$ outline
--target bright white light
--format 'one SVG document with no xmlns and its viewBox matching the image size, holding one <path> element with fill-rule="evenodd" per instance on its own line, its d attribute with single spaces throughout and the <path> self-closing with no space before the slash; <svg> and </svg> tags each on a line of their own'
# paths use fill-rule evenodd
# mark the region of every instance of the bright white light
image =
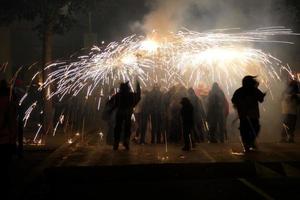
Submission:
<svg viewBox="0 0 300 200">
<path fill-rule="evenodd" d="M 141 49 L 144 50 L 151 52 L 156 51 L 159 46 L 158 43 L 152 40 L 146 40 L 142 42 L 141 45 Z"/>
<path fill-rule="evenodd" d="M 131 65 L 137 62 L 137 59 L 134 55 L 130 54 L 128 55 L 127 55 L 123 57 L 122 57 L 121 61 L 122 63 L 127 65 Z"/>
</svg>

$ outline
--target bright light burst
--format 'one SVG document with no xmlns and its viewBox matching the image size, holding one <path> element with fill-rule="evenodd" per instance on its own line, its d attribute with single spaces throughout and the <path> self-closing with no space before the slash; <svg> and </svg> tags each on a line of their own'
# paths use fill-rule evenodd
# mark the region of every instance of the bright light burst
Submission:
<svg viewBox="0 0 300 200">
<path fill-rule="evenodd" d="M 150 52 L 155 52 L 159 47 L 158 43 L 156 41 L 147 39 L 147 40 L 141 42 L 141 50 L 144 50 Z"/>
<path fill-rule="evenodd" d="M 209 85 L 216 81 L 226 90 L 228 95 L 241 84 L 241 79 L 247 74 L 258 75 L 262 84 L 266 89 L 271 90 L 272 82 L 280 80 L 279 74 L 281 70 L 285 70 L 291 73 L 288 65 L 283 65 L 281 61 L 270 54 L 257 47 L 261 43 L 284 43 L 291 44 L 290 42 L 282 40 L 274 40 L 275 36 L 297 35 L 290 30 L 283 27 L 271 27 L 267 28 L 262 28 L 251 31 L 238 32 L 238 29 L 231 29 L 215 30 L 208 32 L 197 32 L 188 30 L 184 30 L 159 37 L 156 31 L 155 36 L 149 35 L 148 37 L 133 35 L 125 38 L 120 42 L 111 42 L 106 47 L 102 48 L 94 46 L 87 55 L 81 55 L 75 58 L 73 57 L 68 60 L 54 63 L 45 68 L 51 70 L 41 88 L 41 91 L 46 89 L 49 84 L 56 88 L 49 91 L 48 98 L 58 97 L 60 101 L 66 98 L 72 98 L 82 92 L 87 100 L 92 94 L 100 94 L 98 102 L 98 111 L 102 97 L 109 94 L 103 94 L 103 89 L 111 88 L 116 88 L 121 81 L 128 81 L 133 89 L 134 80 L 139 80 L 144 88 L 157 82 L 161 84 L 162 88 L 167 89 L 176 84 L 182 84 L 187 87 L 197 87 L 201 82 Z M 27 120 L 35 105 L 34 103 L 26 113 L 24 120 Z"/>
<path fill-rule="evenodd" d="M 294 34 L 290 29 L 286 29 L 282 27 L 273 27 L 258 29 L 253 31 L 241 32 L 236 33 L 236 29 L 219 30 L 203 33 L 185 30 L 170 34 L 161 38 L 155 40 L 133 35 L 123 39 L 120 43 L 116 42 L 112 42 L 105 48 L 93 47 L 88 55 L 80 56 L 74 60 L 64 62 L 54 63 L 47 67 L 52 71 L 44 83 L 43 88 L 55 81 L 57 88 L 50 93 L 48 99 L 56 95 L 63 99 L 65 95 L 70 95 L 75 96 L 85 88 L 87 98 L 96 90 L 108 85 L 116 88 L 120 81 L 129 81 L 132 86 L 134 79 L 140 80 L 144 86 L 151 85 L 154 81 L 159 82 L 166 88 L 179 83 L 189 86 L 196 86 L 201 82 L 209 84 L 215 81 L 219 82 L 228 89 L 237 86 L 243 76 L 249 74 L 258 75 L 268 89 L 271 81 L 275 79 L 280 79 L 278 73 L 280 68 L 283 67 L 280 60 L 273 57 L 260 49 L 253 47 L 257 43 L 270 42 L 275 43 L 290 43 L 286 41 L 277 41 L 270 39 L 271 36 L 286 35 L 290 35 Z"/>
</svg>

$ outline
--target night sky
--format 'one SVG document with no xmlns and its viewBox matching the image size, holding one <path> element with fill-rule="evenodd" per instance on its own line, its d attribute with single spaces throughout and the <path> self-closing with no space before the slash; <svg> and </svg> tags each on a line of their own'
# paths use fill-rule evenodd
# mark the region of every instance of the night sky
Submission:
<svg viewBox="0 0 300 200">
<path fill-rule="evenodd" d="M 296 32 L 300 32 L 299 23 L 299 2 L 295 0 L 264 0 L 244 1 L 230 0 L 226 1 L 190 0 L 184 1 L 187 5 L 182 12 L 176 12 L 170 17 L 180 21 L 177 28 L 185 27 L 194 30 L 203 31 L 218 28 L 234 28 L 239 27 L 243 29 L 254 29 L 259 27 L 283 25 L 294 30 Z M 161 9 L 171 10 L 176 0 L 160 1 L 134 0 L 117 0 L 102 11 L 95 9 L 91 11 L 92 28 L 92 32 L 98 35 L 98 45 L 103 41 L 118 41 L 127 36 L 133 34 L 146 34 L 142 27 L 148 15 L 161 6 L 162 2 L 167 2 Z M 15 71 L 20 66 L 29 65 L 41 58 L 41 42 L 36 32 L 32 30 L 35 22 L 17 21 L 10 26 L 10 45 L 11 43 L 10 54 L 11 63 Z M 77 22 L 68 32 L 63 35 L 55 35 L 53 46 L 53 59 L 64 58 L 84 47 L 84 35 L 88 30 L 88 15 L 83 13 L 78 13 Z M 267 47 L 272 49 L 274 55 L 280 57 L 295 66 L 299 64 L 297 45 L 283 45 L 279 47 L 277 46 Z M 295 42 L 299 41 L 297 37 L 286 38 Z M 166 16 L 162 15 L 161 20 Z M 184 6 L 179 4 L 179 8 Z M 6 62 L 2 59 L 1 62 Z"/>
</svg>

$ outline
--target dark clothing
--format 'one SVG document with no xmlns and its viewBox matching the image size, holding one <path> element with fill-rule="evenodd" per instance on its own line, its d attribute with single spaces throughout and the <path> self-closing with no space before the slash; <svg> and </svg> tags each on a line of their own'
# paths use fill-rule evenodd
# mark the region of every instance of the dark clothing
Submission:
<svg viewBox="0 0 300 200">
<path fill-rule="evenodd" d="M 183 133 L 184 143 L 184 150 L 190 150 L 191 148 L 191 142 L 193 145 L 194 141 L 193 136 L 192 136 L 194 129 L 194 120 L 193 105 L 187 100 L 189 102 L 182 102 L 181 114 L 182 122 Z"/>
<path fill-rule="evenodd" d="M 2 190 L 2 196 L 7 194 L 11 187 L 10 182 L 12 176 L 11 165 L 12 157 L 16 152 L 16 135 L 17 137 L 16 130 L 17 125 L 16 116 L 16 106 L 14 101 L 10 97 L 10 91 L 5 81 L 1 81 L 0 84 L 0 158 L 1 162 L 0 167 L 0 173 L 1 181 L 0 179 Z"/>
<path fill-rule="evenodd" d="M 218 114 L 220 115 L 215 115 L 214 120 L 210 120 L 209 123 L 209 133 L 210 133 L 209 137 L 209 141 L 212 142 L 217 142 L 217 138 L 218 139 L 223 143 L 226 138 L 226 119 L 224 115 Z"/>
<path fill-rule="evenodd" d="M 145 145 L 146 141 L 147 126 L 150 116 L 150 109 L 149 104 L 150 106 L 150 101 L 149 94 L 146 92 L 141 102 L 140 109 L 140 116 L 139 123 L 140 139 L 140 143 Z"/>
<path fill-rule="evenodd" d="M 120 142 L 122 130 L 123 125 L 124 127 L 124 145 L 128 145 L 129 144 L 129 140 L 131 133 L 131 115 L 127 113 L 118 112 L 116 115 L 116 123 L 114 131 L 114 144 L 116 145 Z"/>
<path fill-rule="evenodd" d="M 176 90 L 173 96 L 171 97 L 171 101 L 169 105 L 169 112 L 170 122 L 169 127 L 170 125 L 169 134 L 169 141 L 172 142 L 176 143 L 180 142 L 181 138 L 183 135 L 182 130 L 183 132 L 183 129 L 181 121 L 182 120 L 181 115 L 181 109 L 180 102 L 182 99 L 186 99 L 189 103 L 191 105 L 190 101 L 186 98 L 187 94 L 186 90 L 183 86 L 179 86 Z M 189 117 L 193 118 L 193 114 Z"/>
<path fill-rule="evenodd" d="M 255 141 L 257 136 L 258 136 L 260 129 L 259 118 L 260 116 L 258 103 L 264 101 L 265 94 L 258 89 L 259 88 L 252 86 L 254 87 L 242 87 L 235 91 L 235 92 L 232 98 L 232 102 L 237 110 L 239 116 L 240 122 L 240 133 L 244 147 L 245 151 L 247 151 L 251 148 L 255 148 Z"/>
<path fill-rule="evenodd" d="M 294 133 L 297 119 L 298 109 L 300 102 L 300 95 L 298 85 L 298 83 L 293 81 L 291 82 L 290 82 L 287 88 L 284 92 L 282 96 L 281 107 L 282 105 L 282 123 L 283 127 L 281 133 L 281 142 L 290 142 L 290 143 L 294 142 Z"/>
<path fill-rule="evenodd" d="M 148 115 L 146 115 L 142 113 L 140 114 L 139 123 L 140 139 L 140 143 L 143 144 L 147 143 L 146 142 L 146 133 L 147 129 Z"/>
<path fill-rule="evenodd" d="M 194 137 L 197 142 L 203 142 L 204 140 L 204 131 L 205 133 L 204 123 L 206 119 L 206 115 L 204 109 L 201 99 L 197 97 L 193 90 L 189 89 L 189 93 L 188 97 L 190 101 L 193 106 L 194 110 L 193 114 L 194 116 Z"/>
<path fill-rule="evenodd" d="M 163 110 L 162 93 L 158 88 L 154 88 L 149 94 L 149 102 L 148 106 L 152 109 L 148 110 L 150 111 L 151 123 L 152 130 L 151 131 L 151 143 L 161 143 L 162 135 L 162 114 Z"/>
<path fill-rule="evenodd" d="M 133 109 L 137 104 L 140 100 L 141 97 L 140 88 L 138 84 L 136 93 L 130 92 L 129 93 L 129 89 L 124 91 L 122 91 L 122 90 L 115 95 L 110 99 L 109 104 L 113 103 L 112 104 L 112 110 L 116 109 L 116 113 L 114 133 L 114 149 L 116 150 L 118 147 L 121 138 L 122 128 L 124 125 L 124 145 L 128 150 L 129 148 L 129 141 L 131 133 L 131 117 L 133 113 Z"/>
<path fill-rule="evenodd" d="M 254 148 L 255 148 L 255 141 L 259 133 L 260 129 L 259 119 L 251 118 L 240 118 L 240 133 L 241 137 L 245 150 L 249 150 L 251 147 Z"/>
<path fill-rule="evenodd" d="M 175 94 L 175 87 L 173 87 L 167 92 L 163 95 L 163 101 L 162 99 L 164 111 L 163 120 L 164 123 L 163 130 L 164 128 L 163 133 L 165 133 L 165 135 L 166 139 L 170 139 L 172 134 L 172 122 L 173 116 L 171 111 L 172 99 L 174 98 Z"/>
<path fill-rule="evenodd" d="M 183 124 L 189 126 L 193 126 L 194 124 L 194 119 L 193 115 L 194 109 L 192 105 L 193 104 L 185 104 L 187 105 L 183 105 L 181 109 L 181 115 Z"/>
<path fill-rule="evenodd" d="M 222 142 L 224 142 L 224 138 L 226 134 L 226 116 L 228 108 L 228 104 L 225 95 L 221 89 L 219 88 L 213 88 L 210 92 L 208 96 L 207 120 L 209 128 L 209 140 L 212 142 L 217 142 L 217 138 Z"/>
<path fill-rule="evenodd" d="M 0 93 L 0 145 L 16 145 L 17 130 L 16 129 L 17 125 L 16 116 L 16 107 L 14 102 L 9 100 L 9 96 L 2 96 Z"/>
<path fill-rule="evenodd" d="M 258 119 L 260 117 L 259 110 L 258 102 L 263 102 L 265 96 L 266 95 L 257 88 L 248 88 L 242 87 L 237 90 L 234 93 L 232 98 L 232 102 L 237 110 L 240 118 L 244 118 L 246 117 Z"/>
<path fill-rule="evenodd" d="M 118 109 L 117 112 L 118 113 L 124 113 L 131 114 L 133 113 L 133 109 L 137 104 L 140 100 L 140 93 L 135 93 L 130 92 L 126 93 L 118 93 L 114 96 L 112 97 L 110 101 L 112 101 L 114 106 L 113 105 L 113 109 Z"/>
</svg>

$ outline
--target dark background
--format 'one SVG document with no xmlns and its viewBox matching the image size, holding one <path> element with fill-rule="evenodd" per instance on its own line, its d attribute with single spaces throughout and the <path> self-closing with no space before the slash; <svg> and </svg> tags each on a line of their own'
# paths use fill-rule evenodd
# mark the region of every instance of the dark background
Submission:
<svg viewBox="0 0 300 200">
<path fill-rule="evenodd" d="M 232 28 L 239 27 L 244 30 L 254 29 L 260 27 L 281 25 L 292 29 L 296 32 L 300 32 L 299 15 L 300 2 L 296 0 L 257 0 L 245 1 L 232 0 L 222 1 L 216 0 L 212 1 L 204 0 L 189 0 L 177 5 L 175 4 L 180 1 L 172 0 L 160 1 L 138 0 L 117 0 L 111 1 L 112 5 L 104 9 L 105 12 L 96 9 L 91 11 L 91 31 L 98 36 L 95 44 L 99 44 L 103 41 L 108 42 L 121 39 L 132 34 L 147 34 L 143 26 L 147 17 L 161 8 L 163 11 L 160 18 L 164 18 L 164 11 L 173 10 L 170 17 L 176 25 L 177 29 L 184 27 L 194 30 L 203 31 L 210 29 L 221 28 Z M 41 59 L 42 43 L 37 33 L 33 28 L 36 22 L 30 22 L 23 20 L 18 20 L 8 26 L 2 26 L 0 29 L 0 63 L 8 62 L 14 73 L 20 66 L 27 66 Z M 68 32 L 61 35 L 56 34 L 54 38 L 53 47 L 53 60 L 66 57 L 86 46 L 84 42 L 85 33 L 89 32 L 89 18 L 87 13 L 79 13 L 76 17 L 77 21 Z M 295 45 L 287 45 L 269 44 L 261 47 L 283 60 L 284 63 L 289 63 L 292 68 L 297 70 L 300 62 L 298 49 L 299 39 L 296 35 L 289 37 L 285 37 L 284 40 L 295 42 Z M 96 1 L 96 4 L 101 1 Z"/>
</svg>

